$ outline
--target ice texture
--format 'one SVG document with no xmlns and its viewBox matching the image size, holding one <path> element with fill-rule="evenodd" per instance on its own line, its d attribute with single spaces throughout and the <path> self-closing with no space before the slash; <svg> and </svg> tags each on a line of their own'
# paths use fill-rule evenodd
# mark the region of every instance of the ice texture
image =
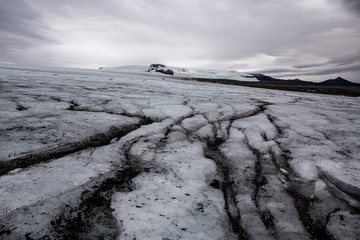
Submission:
<svg viewBox="0 0 360 240">
<path fill-rule="evenodd" d="M 293 239 L 357 239 L 359 231 L 360 207 L 360 98 L 279 91 L 183 80 L 175 77 L 143 72 L 143 65 L 116 69 L 106 68 L 100 70 L 41 68 L 0 65 L 0 239 Z M 218 73 L 208 71 L 175 69 L 175 75 L 217 77 L 238 77 L 237 73 Z"/>
</svg>

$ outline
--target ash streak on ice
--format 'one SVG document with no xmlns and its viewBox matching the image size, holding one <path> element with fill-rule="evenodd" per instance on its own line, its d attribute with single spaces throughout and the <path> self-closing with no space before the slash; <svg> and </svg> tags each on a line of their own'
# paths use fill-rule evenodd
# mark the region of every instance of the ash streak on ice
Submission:
<svg viewBox="0 0 360 240">
<path fill-rule="evenodd" d="M 360 106 L 358 98 L 308 94 L 185 81 L 139 70 L 141 66 L 124 69 L 104 69 L 100 71 L 68 69 L 35 69 L 0 66 L 1 91 L 0 178 L 0 239 L 42 238 L 59 239 L 79 238 L 132 239 L 315 239 L 356 239 L 360 224 L 359 208 L 360 204 Z"/>
</svg>

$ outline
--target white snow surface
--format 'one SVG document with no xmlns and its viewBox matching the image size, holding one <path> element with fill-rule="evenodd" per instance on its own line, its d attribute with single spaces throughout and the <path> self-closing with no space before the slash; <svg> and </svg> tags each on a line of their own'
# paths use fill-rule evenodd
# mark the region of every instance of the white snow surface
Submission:
<svg viewBox="0 0 360 240">
<path fill-rule="evenodd" d="M 358 236 L 360 216 L 360 98 L 258 89 L 246 87 L 187 81 L 164 75 L 141 72 L 144 66 L 96 70 L 41 68 L 28 68 L 0 65 L 0 171 L 0 239 L 63 239 L 68 237 L 97 239 L 315 239 L 314 226 L 307 222 L 302 213 L 321 224 L 324 233 L 335 239 L 348 239 Z M 109 202 L 103 204 L 98 217 L 87 216 L 84 211 L 91 209 L 92 196 L 101 196 Z M 218 72 L 175 69 L 176 73 L 221 78 L 227 74 Z M 76 226 L 83 232 L 76 232 L 71 224 L 79 220 L 75 216 L 83 216 L 81 223 L 90 225 Z M 86 235 L 88 230 L 94 235 Z"/>
<path fill-rule="evenodd" d="M 137 65 L 133 66 L 109 67 L 104 67 L 98 70 L 108 72 L 128 73 L 135 74 L 156 75 L 164 77 L 188 78 L 195 78 L 218 79 L 225 79 L 239 81 L 255 82 L 259 81 L 255 78 L 243 77 L 248 75 L 247 73 L 237 72 L 239 71 L 227 70 L 204 69 L 190 68 L 186 68 L 172 67 L 170 66 L 166 68 L 172 70 L 175 74 L 172 76 L 162 74 L 164 73 L 152 72 L 147 72 L 150 66 L 142 65 Z"/>
</svg>

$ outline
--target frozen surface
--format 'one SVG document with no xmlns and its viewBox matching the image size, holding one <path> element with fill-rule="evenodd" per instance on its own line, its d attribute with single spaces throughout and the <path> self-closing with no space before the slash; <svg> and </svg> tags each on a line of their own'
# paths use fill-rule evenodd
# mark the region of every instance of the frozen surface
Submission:
<svg viewBox="0 0 360 240">
<path fill-rule="evenodd" d="M 0 239 L 245 239 L 356 239 L 359 233 L 360 183 L 360 98 L 309 94 L 186 81 L 160 74 L 140 72 L 143 66 L 98 70 L 27 68 L 0 65 Z M 224 73 L 202 70 L 175 69 L 175 74 L 223 78 Z"/>
<path fill-rule="evenodd" d="M 258 81 L 257 79 L 244 77 L 249 74 L 235 71 L 228 70 L 228 71 L 224 70 L 204 69 L 188 68 L 170 67 L 165 68 L 173 71 L 175 78 L 181 77 L 182 78 L 196 78 L 219 79 L 224 79 L 240 81 L 248 81 L 254 82 Z M 160 77 L 169 77 L 162 73 L 154 72 L 147 72 L 150 66 L 142 65 L 137 66 L 133 66 L 111 67 L 104 67 L 99 70 L 106 72 L 115 72 L 133 74 L 153 75 L 157 75 Z"/>
</svg>

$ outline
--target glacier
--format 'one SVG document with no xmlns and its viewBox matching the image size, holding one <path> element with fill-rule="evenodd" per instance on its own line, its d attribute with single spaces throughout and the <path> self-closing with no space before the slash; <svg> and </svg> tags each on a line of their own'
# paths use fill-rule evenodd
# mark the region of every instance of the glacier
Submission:
<svg viewBox="0 0 360 240">
<path fill-rule="evenodd" d="M 164 75 L 144 72 L 141 67 L 93 70 L 0 65 L 0 119 L 1 123 L 0 146 L 0 239 L 293 239 L 357 239 L 360 227 L 360 101 L 358 97 L 322 95 L 187 81 Z M 209 74 L 206 70 L 195 73 Z"/>
</svg>

